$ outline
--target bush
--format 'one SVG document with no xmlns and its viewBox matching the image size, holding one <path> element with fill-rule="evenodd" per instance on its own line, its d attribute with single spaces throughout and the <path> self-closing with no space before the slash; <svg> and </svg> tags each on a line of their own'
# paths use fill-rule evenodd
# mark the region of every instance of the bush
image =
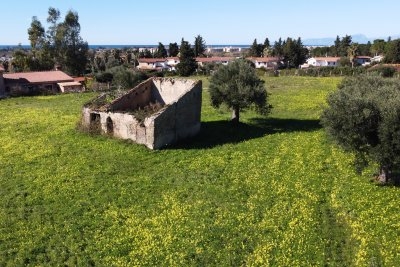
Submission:
<svg viewBox="0 0 400 267">
<path fill-rule="evenodd" d="M 381 65 L 369 69 L 370 72 L 378 74 L 379 76 L 386 77 L 393 77 L 396 72 L 396 69 L 394 67 Z"/>
<path fill-rule="evenodd" d="M 108 83 L 112 81 L 113 79 L 113 74 L 109 72 L 104 72 L 97 74 L 95 77 L 97 82 L 104 83 Z"/>
</svg>

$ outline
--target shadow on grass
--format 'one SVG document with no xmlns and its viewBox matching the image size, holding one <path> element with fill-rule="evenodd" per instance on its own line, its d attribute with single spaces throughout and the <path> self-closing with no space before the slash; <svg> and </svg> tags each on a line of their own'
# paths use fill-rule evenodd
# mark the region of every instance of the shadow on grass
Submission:
<svg viewBox="0 0 400 267">
<path fill-rule="evenodd" d="M 229 121 L 218 121 L 202 122 L 200 133 L 195 137 L 182 141 L 175 145 L 169 148 L 174 149 L 180 148 L 183 149 L 197 149 L 212 148 L 219 145 L 236 143 L 261 137 L 270 134 L 303 131 L 314 131 L 320 129 L 321 127 L 319 120 L 307 120 L 289 119 L 267 118 L 264 119 L 259 118 L 253 119 L 247 124 L 245 123 L 233 124 Z"/>
</svg>

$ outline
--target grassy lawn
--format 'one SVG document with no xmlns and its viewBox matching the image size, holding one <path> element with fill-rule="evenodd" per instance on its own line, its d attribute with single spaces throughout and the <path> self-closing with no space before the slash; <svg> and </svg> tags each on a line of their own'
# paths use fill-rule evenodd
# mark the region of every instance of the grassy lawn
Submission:
<svg viewBox="0 0 400 267">
<path fill-rule="evenodd" d="M 240 115 L 243 123 L 234 128 L 228 122 L 230 113 L 224 109 L 216 110 L 209 105 L 208 79 L 202 76 L 204 89 L 201 133 L 193 139 L 161 151 L 150 151 L 143 146 L 101 136 L 89 136 L 75 130 L 82 104 L 95 95 L 91 93 L 7 99 L 0 101 L 0 255 L 0 266 L 241 266 L 400 266 L 400 223 L 399 188 L 373 185 L 370 181 L 372 169 L 358 176 L 352 169 L 352 157 L 327 141 L 318 119 L 327 94 L 336 88 L 340 78 L 280 77 L 265 78 L 273 110 L 266 119 L 250 111 Z"/>
</svg>

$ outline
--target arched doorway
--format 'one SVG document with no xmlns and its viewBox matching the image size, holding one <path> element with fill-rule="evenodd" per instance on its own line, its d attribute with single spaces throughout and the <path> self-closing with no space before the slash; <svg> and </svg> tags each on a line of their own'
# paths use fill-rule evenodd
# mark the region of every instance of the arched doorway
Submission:
<svg viewBox="0 0 400 267">
<path fill-rule="evenodd" d="M 106 120 L 106 122 L 107 134 L 112 135 L 113 135 L 114 127 L 114 125 L 112 120 L 109 116 Z"/>
</svg>

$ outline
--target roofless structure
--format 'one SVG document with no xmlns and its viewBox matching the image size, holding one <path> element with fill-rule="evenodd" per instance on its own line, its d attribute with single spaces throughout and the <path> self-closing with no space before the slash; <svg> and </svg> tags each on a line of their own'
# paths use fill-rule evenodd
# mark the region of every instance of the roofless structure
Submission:
<svg viewBox="0 0 400 267">
<path fill-rule="evenodd" d="M 82 110 L 82 126 L 89 130 L 119 138 L 131 140 L 139 144 L 143 144 L 152 149 L 159 149 L 169 145 L 175 143 L 179 140 L 196 135 L 200 130 L 202 87 L 201 81 L 185 79 L 159 78 L 150 78 L 137 86 L 118 97 L 111 99 L 109 95 L 104 94 L 93 100 L 85 105 Z"/>
</svg>

